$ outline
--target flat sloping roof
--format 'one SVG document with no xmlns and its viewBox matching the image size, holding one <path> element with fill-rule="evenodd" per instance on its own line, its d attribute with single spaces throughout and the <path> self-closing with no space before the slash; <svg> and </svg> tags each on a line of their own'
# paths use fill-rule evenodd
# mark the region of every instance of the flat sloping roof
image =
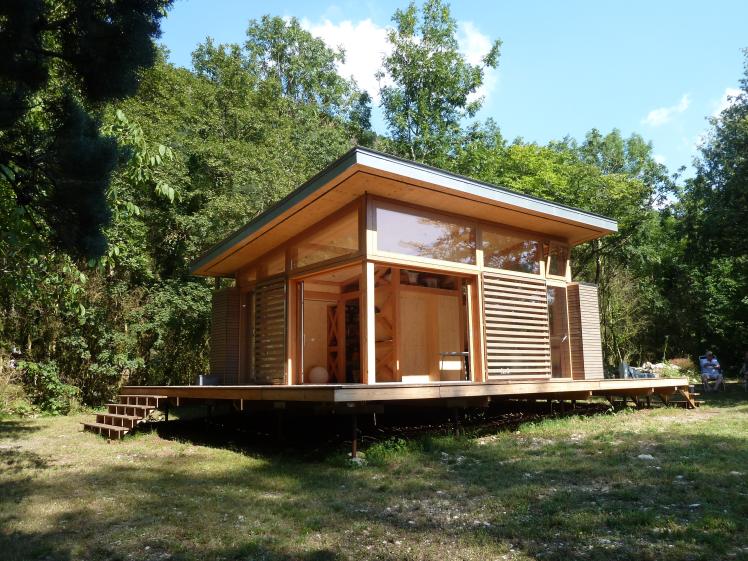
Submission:
<svg viewBox="0 0 748 561">
<path fill-rule="evenodd" d="M 274 228 L 282 221 L 296 221 L 305 228 L 300 210 L 314 203 L 323 211 L 328 207 L 331 212 L 364 193 L 381 194 L 393 193 L 393 185 L 398 185 L 403 196 L 421 188 L 438 195 L 446 208 L 434 207 L 434 210 L 452 210 L 453 206 L 450 201 L 457 201 L 480 213 L 480 218 L 490 220 L 493 212 L 502 212 L 502 218 L 495 221 L 542 232 L 547 230 L 555 235 L 564 237 L 573 245 L 617 231 L 617 222 L 612 219 L 576 208 L 531 196 L 363 147 L 355 147 L 234 233 L 214 246 L 192 264 L 190 270 L 196 275 L 219 276 L 233 274 L 239 267 L 238 263 L 246 264 L 272 247 L 270 243 L 256 244 L 256 252 L 245 250 L 255 240 L 275 229 L 276 246 L 285 241 L 281 228 Z M 564 231 L 558 230 L 560 224 L 566 225 Z M 272 234 L 265 242 L 274 241 Z M 376 192 L 381 184 L 383 193 Z M 321 206 L 323 199 L 327 206 Z"/>
</svg>

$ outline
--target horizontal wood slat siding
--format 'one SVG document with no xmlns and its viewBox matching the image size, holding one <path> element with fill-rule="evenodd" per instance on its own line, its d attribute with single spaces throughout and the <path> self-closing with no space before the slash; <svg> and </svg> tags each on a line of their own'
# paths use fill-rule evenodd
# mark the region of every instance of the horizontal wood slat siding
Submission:
<svg viewBox="0 0 748 561">
<path fill-rule="evenodd" d="M 574 379 L 585 379 L 589 380 L 600 379 L 604 377 L 603 359 L 601 342 L 599 310 L 597 286 L 592 284 L 580 283 L 572 283 L 567 287 L 568 299 L 572 362 L 572 370 Z"/>
<path fill-rule="evenodd" d="M 483 273 L 483 307 L 486 349 L 486 366 L 489 379 L 517 375 L 551 376 L 550 344 L 548 322 L 547 288 L 544 280 L 490 273 Z"/>
<path fill-rule="evenodd" d="M 250 374 L 251 382 L 257 384 L 283 384 L 285 380 L 286 340 L 286 282 L 284 278 L 255 286 L 253 294 L 252 323 L 251 329 L 252 345 L 252 366 Z"/>
<path fill-rule="evenodd" d="M 212 304 L 210 346 L 210 373 L 220 377 L 222 384 L 238 384 L 239 358 L 239 318 L 240 310 L 238 289 L 231 287 L 214 292 L 212 296 Z"/>
</svg>

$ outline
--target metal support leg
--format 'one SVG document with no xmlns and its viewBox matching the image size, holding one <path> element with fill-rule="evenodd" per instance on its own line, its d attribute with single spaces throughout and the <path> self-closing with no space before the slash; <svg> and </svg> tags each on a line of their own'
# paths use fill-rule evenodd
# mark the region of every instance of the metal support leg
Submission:
<svg viewBox="0 0 748 561">
<path fill-rule="evenodd" d="M 283 441 L 284 437 L 284 409 L 277 409 L 275 416 L 275 422 L 276 436 L 279 441 Z"/>
<path fill-rule="evenodd" d="M 454 435 L 459 436 L 461 432 L 461 427 L 460 422 L 459 411 L 456 407 L 452 409 L 452 415 Z"/>
<path fill-rule="evenodd" d="M 357 458 L 358 438 L 358 431 L 357 414 L 351 415 L 352 423 L 352 439 L 351 458 Z"/>
</svg>

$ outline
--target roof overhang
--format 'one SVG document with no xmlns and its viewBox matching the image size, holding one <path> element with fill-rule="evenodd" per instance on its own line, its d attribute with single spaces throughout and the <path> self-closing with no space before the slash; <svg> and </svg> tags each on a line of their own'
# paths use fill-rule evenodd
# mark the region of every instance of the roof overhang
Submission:
<svg viewBox="0 0 748 561">
<path fill-rule="evenodd" d="M 426 206 L 434 210 L 449 212 L 538 232 L 574 245 L 617 231 L 617 221 L 593 213 L 526 195 L 365 148 L 356 147 L 233 234 L 212 248 L 192 264 L 191 273 L 204 276 L 232 276 L 237 270 L 366 193 Z"/>
</svg>

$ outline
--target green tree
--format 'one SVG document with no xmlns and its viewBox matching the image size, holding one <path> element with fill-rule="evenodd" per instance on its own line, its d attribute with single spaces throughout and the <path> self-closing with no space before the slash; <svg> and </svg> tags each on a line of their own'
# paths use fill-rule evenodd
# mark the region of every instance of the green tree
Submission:
<svg viewBox="0 0 748 561">
<path fill-rule="evenodd" d="M 461 141 L 463 123 L 466 118 L 473 117 L 482 105 L 482 99 L 474 96 L 483 83 L 485 69 L 497 67 L 501 41 L 496 40 L 480 65 L 469 64 L 460 52 L 456 36 L 457 25 L 450 13 L 449 6 L 440 0 L 426 0 L 420 11 L 413 1 L 406 10 L 397 10 L 392 19 L 396 26 L 387 35 L 393 51 L 384 59 L 378 77 L 383 84 L 380 89 L 381 103 L 390 136 L 385 143 L 386 150 L 414 160 L 443 167 L 455 148 Z"/>
<path fill-rule="evenodd" d="M 6 0 L 0 7 L 0 132 L 0 197 L 14 200 L 15 205 L 6 205 L 17 216 L 10 220 L 4 214 L 0 234 L 5 239 L 11 234 L 5 225 L 17 226 L 19 220 L 25 220 L 57 246 L 75 255 L 97 256 L 103 253 L 107 243 L 101 232 L 110 219 L 105 192 L 119 156 L 115 141 L 101 133 L 93 110 L 105 103 L 135 93 L 138 71 L 151 65 L 155 57 L 154 39 L 159 35 L 159 22 L 171 0 L 139 0 L 135 2 L 99 0 Z"/>
<path fill-rule="evenodd" d="M 746 349 L 748 338 L 748 221 L 745 216 L 748 204 L 748 50 L 746 48 L 744 74 L 740 83 L 740 91 L 721 114 L 711 119 L 711 129 L 696 161 L 696 175 L 686 182 L 681 202 L 677 209 L 681 218 L 677 234 L 683 239 L 684 251 L 678 286 L 679 304 L 689 312 L 691 327 L 690 349 L 694 354 L 703 353 L 706 347 L 713 348 L 726 364 L 737 364 Z"/>
<path fill-rule="evenodd" d="M 32 260 L 13 243 L 0 258 L 0 267 L 10 273 L 0 276 L 0 344 L 22 346 L 27 360 L 58 376 L 61 383 L 76 385 L 85 404 L 107 401 L 125 379 L 137 383 L 186 383 L 208 370 L 208 339 L 212 282 L 189 276 L 188 264 L 206 248 L 229 234 L 350 148 L 360 134 L 369 134 L 367 103 L 353 83 L 338 77 L 341 96 L 316 95 L 298 98 L 273 85 L 276 77 L 261 74 L 250 64 L 251 57 L 245 45 L 218 45 L 208 39 L 193 54 L 194 70 L 173 67 L 160 52 L 153 67 L 142 72 L 137 94 L 102 107 L 100 133 L 115 140 L 121 154 L 105 195 L 113 219 L 103 232 L 109 241 L 107 250 L 89 266 L 43 244 Z M 313 67 L 332 56 L 330 51 L 317 58 L 287 61 L 289 66 L 310 75 L 336 71 L 334 66 Z M 20 215 L 11 231 L 22 240 L 33 234 L 34 227 Z M 15 218 L 15 200 L 0 198 L 0 210 Z M 267 39 L 268 31 L 259 24 L 251 32 Z M 312 40 L 311 35 L 303 35 L 292 40 Z"/>
</svg>

